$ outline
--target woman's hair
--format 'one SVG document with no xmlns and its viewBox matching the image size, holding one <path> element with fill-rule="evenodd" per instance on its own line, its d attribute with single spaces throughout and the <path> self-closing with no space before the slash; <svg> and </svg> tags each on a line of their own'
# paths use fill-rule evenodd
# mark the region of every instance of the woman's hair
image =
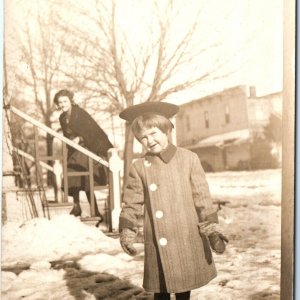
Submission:
<svg viewBox="0 0 300 300">
<path fill-rule="evenodd" d="M 146 113 L 134 119 L 133 123 L 132 123 L 131 127 L 133 134 L 137 137 L 142 130 L 151 128 L 156 127 L 160 129 L 163 133 L 167 134 L 172 130 L 173 126 L 173 125 L 169 119 L 161 115 L 156 114 L 152 113 Z"/>
<path fill-rule="evenodd" d="M 61 90 L 55 94 L 53 102 L 57 105 L 58 105 L 58 101 L 60 97 L 67 96 L 72 104 L 74 104 L 73 99 L 74 95 L 73 92 L 72 92 L 68 90 L 65 89 Z"/>
</svg>

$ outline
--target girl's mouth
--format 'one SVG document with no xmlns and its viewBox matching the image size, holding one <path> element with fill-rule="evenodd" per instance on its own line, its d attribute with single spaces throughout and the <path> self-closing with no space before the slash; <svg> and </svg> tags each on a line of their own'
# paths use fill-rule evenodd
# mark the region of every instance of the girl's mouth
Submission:
<svg viewBox="0 0 300 300">
<path fill-rule="evenodd" d="M 155 145 L 151 145 L 150 148 L 151 149 L 155 148 L 157 144 L 153 144 Z"/>
</svg>

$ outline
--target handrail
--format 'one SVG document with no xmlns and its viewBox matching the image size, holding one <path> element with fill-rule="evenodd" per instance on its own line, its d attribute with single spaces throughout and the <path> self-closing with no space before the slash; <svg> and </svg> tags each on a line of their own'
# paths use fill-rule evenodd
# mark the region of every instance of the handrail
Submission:
<svg viewBox="0 0 300 300">
<path fill-rule="evenodd" d="M 59 139 L 79 151 L 101 164 L 107 167 L 109 166 L 108 162 L 102 158 L 90 151 L 74 142 L 69 139 L 58 133 L 54 130 L 50 128 L 38 121 L 29 116 L 13 106 L 10 106 L 11 111 L 23 119 L 27 121 L 46 132 L 55 137 Z"/>
<path fill-rule="evenodd" d="M 118 231 L 119 227 L 119 217 L 121 209 L 121 187 L 120 174 L 122 166 L 122 162 L 118 155 L 118 152 L 116 148 L 112 148 L 108 150 L 108 162 L 92 152 L 75 143 L 57 132 L 29 116 L 16 108 L 12 106 L 7 107 L 14 113 L 23 119 L 29 122 L 35 126 L 35 132 L 39 128 L 53 136 L 64 142 L 62 147 L 63 157 L 62 159 L 63 163 L 63 177 L 68 178 L 66 160 L 66 144 L 69 145 L 89 157 L 89 170 L 93 170 L 92 159 L 105 166 L 108 167 L 109 181 L 109 195 L 108 199 L 109 215 L 108 219 L 110 231 Z M 13 149 L 28 159 L 32 160 L 32 157 L 19 149 Z M 43 162 L 39 160 L 38 156 L 35 158 L 37 169 L 41 164 L 48 169 L 47 164 L 43 165 Z M 90 174 L 90 189 L 92 195 L 93 191 L 93 174 Z M 60 182 L 59 178 L 62 173 L 56 172 L 57 168 L 53 167 L 54 175 L 55 173 L 58 182 Z M 91 200 L 91 216 L 94 212 L 94 202 Z M 63 189 L 68 190 L 68 180 L 64 180 L 65 185 Z M 67 193 L 64 193 L 64 196 L 68 197 Z M 37 146 L 37 141 L 35 141 L 35 145 Z"/>
<path fill-rule="evenodd" d="M 31 155 L 25 152 L 24 151 L 13 146 L 12 149 L 13 151 L 27 159 L 33 162 L 35 161 L 35 158 Z M 40 162 L 41 166 L 42 166 L 48 170 L 52 172 L 54 172 L 52 167 L 49 165 L 43 162 Z"/>
</svg>

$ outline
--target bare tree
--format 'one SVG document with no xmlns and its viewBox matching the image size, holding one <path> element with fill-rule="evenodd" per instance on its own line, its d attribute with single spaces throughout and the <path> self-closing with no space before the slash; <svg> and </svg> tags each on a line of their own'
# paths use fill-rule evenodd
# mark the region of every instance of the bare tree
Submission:
<svg viewBox="0 0 300 300">
<path fill-rule="evenodd" d="M 52 102 L 51 94 L 53 90 L 60 82 L 64 80 L 60 72 L 64 59 L 64 32 L 58 31 L 53 20 L 55 20 L 55 12 L 53 7 L 49 5 L 49 8 L 41 13 L 39 9 L 34 7 L 34 10 L 28 11 L 28 16 L 24 21 L 21 31 L 17 31 L 13 38 L 14 47 L 20 58 L 18 65 L 9 65 L 15 72 L 15 81 L 13 87 L 14 91 L 12 91 L 14 104 L 18 105 L 22 105 L 22 109 L 26 109 L 24 104 L 28 104 L 26 112 L 32 114 L 35 118 L 39 119 L 45 124 L 50 127 L 52 126 L 52 121 L 51 117 L 55 108 Z M 53 137 L 47 134 L 46 141 L 47 155 L 52 155 L 53 151 Z M 48 163 L 53 164 L 50 160 Z"/>
<path fill-rule="evenodd" d="M 171 95 L 191 88 L 198 85 L 206 80 L 210 80 L 224 76 L 224 68 L 231 59 L 227 58 L 220 59 L 217 55 L 215 60 L 209 64 L 204 60 L 210 60 L 213 55 L 209 55 L 222 44 L 222 40 L 213 41 L 203 35 L 195 40 L 195 32 L 199 33 L 199 26 L 201 18 L 201 8 L 188 23 L 190 27 L 180 26 L 186 29 L 176 34 L 178 27 L 177 18 L 182 7 L 178 9 L 172 0 L 165 2 L 166 6 L 162 9 L 162 2 L 150 1 L 153 11 L 148 27 L 144 28 L 145 32 L 142 39 L 133 43 L 131 40 L 133 33 L 122 27 L 119 16 L 122 2 L 116 0 L 110 1 L 99 1 L 95 0 L 91 10 L 73 2 L 72 7 L 75 13 L 81 16 L 80 25 L 61 23 L 61 28 L 72 36 L 71 43 L 66 47 L 74 60 L 72 67 L 65 70 L 65 74 L 71 78 L 90 100 L 97 99 L 98 108 L 118 114 L 123 109 L 137 103 L 149 101 L 160 101 L 167 100 Z M 133 136 L 130 130 L 129 124 L 126 124 L 125 137 L 125 179 L 128 173 L 128 167 L 132 160 L 133 154 Z M 199 69 L 199 63 L 203 59 L 203 67 Z M 216 29 L 216 24 L 212 29 Z"/>
<path fill-rule="evenodd" d="M 99 1 L 95 0 L 92 6 L 83 6 L 82 2 L 74 0 L 62 4 L 53 0 L 42 16 L 38 11 L 33 14 L 37 18 L 27 18 L 22 31 L 18 38 L 22 59 L 16 76 L 19 88 L 23 86 L 26 93 L 21 96 L 34 99 L 35 107 L 38 108 L 37 115 L 41 116 L 45 124 L 51 127 L 51 117 L 53 110 L 53 105 L 51 101 L 51 92 L 55 86 L 62 84 L 67 76 L 73 87 L 83 92 L 86 101 L 97 104 L 97 108 L 116 116 L 124 108 L 140 102 L 168 100 L 170 96 L 198 85 L 204 81 L 223 76 L 222 69 L 230 60 L 223 59 L 217 59 L 209 64 L 205 61 L 213 55 L 209 55 L 222 44 L 221 40 L 214 41 L 206 38 L 204 34 L 195 38 L 195 33 L 199 33 L 199 26 L 201 19 L 201 10 L 190 19 L 187 26 L 178 26 L 177 19 L 180 14 L 180 8 L 176 5 L 177 1 L 160 2 L 148 1 L 152 13 L 148 25 L 143 27 L 144 35 L 139 34 L 139 40 L 132 38 L 134 34 L 124 27 L 120 19 L 120 10 L 122 10 L 122 1 Z M 126 124 L 125 137 L 125 178 L 132 159 L 133 137 L 128 124 Z M 52 138 L 47 136 L 47 152 L 49 156 L 52 152 Z M 199 69 L 199 61 L 205 62 Z M 184 30 L 176 32 L 179 28 Z"/>
</svg>

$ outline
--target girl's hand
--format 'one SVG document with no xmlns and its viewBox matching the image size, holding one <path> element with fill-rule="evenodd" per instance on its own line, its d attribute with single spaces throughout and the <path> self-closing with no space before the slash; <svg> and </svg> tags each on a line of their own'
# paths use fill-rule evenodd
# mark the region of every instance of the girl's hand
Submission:
<svg viewBox="0 0 300 300">
<path fill-rule="evenodd" d="M 221 233 L 217 232 L 213 232 L 208 236 L 211 248 L 213 249 L 213 251 L 219 254 L 225 253 L 224 252 L 226 248 L 226 243 L 230 242 L 229 241 L 228 238 Z"/>
<path fill-rule="evenodd" d="M 120 243 L 124 251 L 125 252 L 129 255 L 131 256 L 135 256 L 137 254 L 137 250 L 134 248 L 133 244 L 135 241 L 137 234 L 137 232 L 131 229 L 127 228 L 123 228 L 120 234 Z"/>
</svg>

